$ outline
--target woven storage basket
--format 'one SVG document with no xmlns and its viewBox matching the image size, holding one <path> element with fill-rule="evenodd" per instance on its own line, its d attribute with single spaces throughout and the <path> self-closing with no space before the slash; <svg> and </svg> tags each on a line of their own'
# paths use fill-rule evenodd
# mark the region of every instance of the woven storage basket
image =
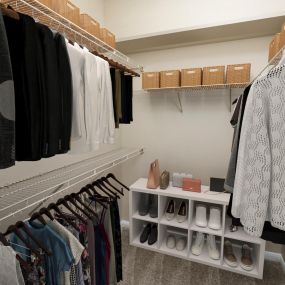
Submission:
<svg viewBox="0 0 285 285">
<path fill-rule="evenodd" d="M 269 52 L 268 61 L 272 61 L 271 60 L 278 52 L 280 48 L 280 33 L 277 33 L 272 40 L 269 45 Z"/>
<path fill-rule="evenodd" d="M 142 76 L 142 88 L 144 89 L 148 89 L 159 88 L 160 86 L 160 79 L 159 72 L 144 72 Z"/>
<path fill-rule="evenodd" d="M 101 40 L 109 45 L 114 48 L 115 48 L 116 44 L 115 37 L 115 35 L 107 29 L 105 28 L 100 28 L 100 36 Z"/>
<path fill-rule="evenodd" d="M 284 23 L 281 30 L 280 37 L 279 47 L 280 49 L 284 47 L 285 45 L 285 23 Z"/>
<path fill-rule="evenodd" d="M 242 64 L 228 65 L 227 67 L 226 82 L 230 84 L 233 83 L 248 83 L 250 80 L 250 74 L 251 64 L 247 63 L 248 64 Z"/>
<path fill-rule="evenodd" d="M 100 24 L 90 16 L 87 14 L 80 14 L 80 26 L 85 30 L 95 36 L 99 38 L 100 38 Z"/>
<path fill-rule="evenodd" d="M 225 80 L 225 66 L 213 66 L 211 67 L 204 67 L 203 70 L 203 85 L 211 85 L 220 84 L 224 84 Z"/>
<path fill-rule="evenodd" d="M 64 16 L 69 20 L 75 24 L 79 26 L 80 24 L 80 9 L 72 3 L 69 1 L 67 1 L 66 7 L 66 11 Z M 58 2 L 60 2 L 59 0 Z"/>
<path fill-rule="evenodd" d="M 60 0 L 62 1 L 54 0 L 40 0 L 41 4 L 42 3 L 59 14 L 65 17 L 66 16 L 67 6 L 67 0 Z"/>
<path fill-rule="evenodd" d="M 170 70 L 166 71 L 161 71 L 160 74 L 160 86 L 161 88 L 176 87 L 180 87 L 180 70 Z"/>
<path fill-rule="evenodd" d="M 192 68 L 188 69 L 182 69 L 181 72 L 181 85 L 182 87 L 193 86 L 198 86 L 202 84 L 202 69 L 200 68 Z"/>
</svg>

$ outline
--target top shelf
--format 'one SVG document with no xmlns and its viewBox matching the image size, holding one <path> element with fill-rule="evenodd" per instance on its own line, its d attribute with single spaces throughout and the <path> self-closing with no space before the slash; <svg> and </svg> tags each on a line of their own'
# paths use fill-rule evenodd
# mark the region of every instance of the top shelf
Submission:
<svg viewBox="0 0 285 285">
<path fill-rule="evenodd" d="M 176 187 L 173 187 L 171 183 L 167 189 L 163 190 L 158 187 L 157 189 L 149 189 L 146 187 L 147 183 L 147 178 L 140 178 L 130 187 L 133 191 L 151 194 L 166 196 L 184 199 L 191 199 L 197 201 L 216 204 L 224 205 L 228 205 L 230 198 L 230 194 L 226 193 L 221 193 L 217 192 L 209 191 L 209 186 L 202 185 L 201 193 L 192 192 L 188 191 L 184 191 L 180 188 Z"/>
<path fill-rule="evenodd" d="M 15 11 L 23 13 L 28 15 L 32 17 L 37 21 L 47 25 L 50 29 L 55 30 L 61 33 L 68 39 L 73 42 L 76 42 L 81 45 L 87 48 L 91 51 L 95 51 L 105 56 L 109 59 L 113 60 L 136 72 L 142 72 L 143 70 L 142 66 L 135 64 L 135 62 L 125 55 L 119 51 L 113 48 L 96 37 L 72 22 L 62 16 L 46 6 L 37 0 L 0 0 L 0 2 L 6 5 L 10 5 Z"/>
<path fill-rule="evenodd" d="M 157 88 L 143 89 L 146 91 L 162 91 L 171 90 L 178 91 L 183 90 L 181 91 L 194 90 L 206 90 L 225 89 L 244 88 L 245 88 L 249 85 L 249 81 L 248 83 L 241 83 L 225 84 L 221 84 L 205 85 L 189 86 L 173 87 L 161 88 Z"/>
</svg>

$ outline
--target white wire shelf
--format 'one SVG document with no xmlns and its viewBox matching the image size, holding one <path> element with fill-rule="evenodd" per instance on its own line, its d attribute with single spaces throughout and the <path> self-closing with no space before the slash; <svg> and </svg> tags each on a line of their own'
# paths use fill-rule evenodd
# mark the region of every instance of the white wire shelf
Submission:
<svg viewBox="0 0 285 285">
<path fill-rule="evenodd" d="M 51 29 L 59 32 L 64 35 L 68 39 L 81 45 L 86 47 L 91 51 L 96 51 L 110 59 L 115 61 L 136 72 L 142 72 L 143 70 L 142 66 L 138 65 L 132 60 L 130 58 L 119 51 L 113 48 L 96 37 L 72 22 L 62 16 L 40 2 L 36 0 L 0 0 L 0 2 L 6 5 L 10 5 L 15 11 L 23 13 L 28 15 L 34 18 L 35 20 L 44 24 L 51 28 Z"/>
<path fill-rule="evenodd" d="M 121 148 L 95 157 L 78 162 L 55 170 L 32 177 L 6 186 L 0 187 L 0 224 L 6 220 L 31 208 L 40 206 L 48 200 L 62 196 L 67 191 L 78 192 L 81 188 L 92 181 L 99 175 L 128 160 L 138 156 L 144 153 L 143 148 L 133 149 L 125 148 Z"/>
<path fill-rule="evenodd" d="M 148 92 L 155 91 L 165 91 L 169 90 L 178 91 L 182 91 L 201 90 L 206 90 L 225 89 L 244 88 L 250 83 L 248 82 L 244 83 L 240 83 L 226 84 L 221 84 L 205 85 L 187 86 L 175 87 L 159 88 L 155 88 L 145 89 L 145 91 L 150 91 Z"/>
</svg>

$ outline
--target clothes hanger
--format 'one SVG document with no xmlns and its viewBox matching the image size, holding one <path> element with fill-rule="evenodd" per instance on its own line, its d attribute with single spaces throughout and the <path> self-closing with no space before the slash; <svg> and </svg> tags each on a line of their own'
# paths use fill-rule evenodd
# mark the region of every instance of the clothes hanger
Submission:
<svg viewBox="0 0 285 285">
<path fill-rule="evenodd" d="M 109 180 L 105 177 L 103 177 L 99 179 L 104 183 L 105 182 L 106 183 L 115 190 L 119 192 L 120 194 L 124 196 L 123 189 L 118 189 L 111 184 Z"/>
<path fill-rule="evenodd" d="M 55 203 L 53 203 L 49 205 L 47 209 L 49 210 L 53 209 L 60 217 L 63 220 L 70 225 L 75 229 L 78 231 L 80 230 L 74 222 L 66 218 L 59 208 Z"/>
<path fill-rule="evenodd" d="M 109 193 L 99 185 L 96 185 L 94 181 L 92 184 L 89 184 L 86 186 L 90 188 L 88 189 L 91 189 L 98 195 L 102 197 L 103 196 L 99 193 L 97 191 L 95 187 L 96 186 L 111 199 L 114 200 L 115 198 L 115 196 L 114 196 Z"/>
<path fill-rule="evenodd" d="M 62 198 L 58 200 L 57 204 L 59 205 L 61 204 L 66 208 L 79 220 L 84 224 L 87 224 L 86 220 L 77 213 L 68 205 L 67 201 L 63 198 Z"/>
<path fill-rule="evenodd" d="M 107 179 L 112 178 L 114 180 L 123 187 L 127 190 L 130 191 L 129 187 L 128 187 L 122 183 L 116 178 L 114 174 L 110 173 L 106 176 Z"/>
<path fill-rule="evenodd" d="M 92 219 L 92 216 L 82 208 L 78 206 L 75 200 L 76 199 L 74 199 L 69 195 L 67 195 L 63 198 L 69 202 L 80 211 L 89 219 Z"/>
<path fill-rule="evenodd" d="M 6 8 L 4 4 L 2 3 L 0 3 L 0 8 L 2 12 L 3 15 L 7 16 L 16 20 L 20 20 L 20 17 L 18 13 L 12 9 L 11 10 L 11 6 L 10 8 Z"/>
<path fill-rule="evenodd" d="M 39 211 L 40 214 L 43 215 L 45 214 L 52 222 L 54 219 L 54 218 L 50 211 L 46 208 L 41 208 Z"/>
<path fill-rule="evenodd" d="M 116 192 L 114 192 L 114 191 L 107 186 L 104 182 L 104 181 L 100 179 L 99 178 L 96 182 L 103 187 L 108 191 L 113 194 L 113 192 L 115 196 L 116 195 L 116 198 L 119 199 L 121 198 L 120 195 L 117 194 L 116 191 L 117 193 L 118 192 L 116 188 L 115 190 Z"/>
<path fill-rule="evenodd" d="M 11 225 L 8 229 L 6 233 L 4 234 L 6 235 L 14 232 L 18 237 L 25 245 L 29 250 L 35 254 L 39 259 L 42 259 L 42 257 L 38 250 L 33 248 L 29 241 L 27 241 L 21 233 L 19 229 L 15 225 Z"/>
<path fill-rule="evenodd" d="M 88 185 L 84 187 L 80 190 L 79 194 L 86 192 L 88 195 L 89 193 L 89 199 L 93 201 L 97 202 L 106 209 L 107 209 L 107 205 L 106 207 L 105 203 L 110 204 L 110 199 L 108 195 L 108 197 L 100 195 L 96 190 L 91 184 L 88 184 Z M 90 190 L 90 188 L 94 193 L 93 195 Z"/>
<path fill-rule="evenodd" d="M 26 270 L 30 272 L 32 268 L 31 269 L 31 265 L 27 262 L 20 256 L 17 254 L 16 253 L 16 258 L 19 262 L 22 267 Z M 0 242 L 5 246 L 10 246 L 10 244 L 2 233 L 0 233 Z"/>
<path fill-rule="evenodd" d="M 92 215 L 97 216 L 97 213 L 90 207 L 86 204 L 80 199 L 78 194 L 72 193 L 70 196 L 71 198 L 75 200 L 90 212 Z"/>
<path fill-rule="evenodd" d="M 92 184 L 93 186 L 97 186 L 100 190 L 109 196 L 114 199 L 119 198 L 119 195 L 111 190 L 105 187 L 106 188 L 103 188 L 100 182 L 96 180 L 96 182 L 95 180 Z"/>
<path fill-rule="evenodd" d="M 18 228 L 22 228 L 27 235 L 32 239 L 30 240 L 33 240 L 36 245 L 40 248 L 49 256 L 53 255 L 52 254 L 42 243 L 41 241 L 34 237 L 32 233 L 25 223 L 22 221 L 18 221 L 16 224 L 16 225 Z"/>
<path fill-rule="evenodd" d="M 33 214 L 30 219 L 31 221 L 38 220 L 44 225 L 46 225 L 46 222 L 40 213 L 37 212 Z"/>
</svg>

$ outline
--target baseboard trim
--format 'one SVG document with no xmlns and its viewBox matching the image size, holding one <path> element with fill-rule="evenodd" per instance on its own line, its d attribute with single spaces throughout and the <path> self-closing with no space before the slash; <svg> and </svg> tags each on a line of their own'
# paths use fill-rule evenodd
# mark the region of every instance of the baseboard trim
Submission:
<svg viewBox="0 0 285 285">
<path fill-rule="evenodd" d="M 265 251 L 265 259 L 269 261 L 278 262 L 279 262 L 282 267 L 284 274 L 285 272 L 285 262 L 282 255 L 279 253 L 277 253 L 273 252 Z M 121 227 L 124 229 L 129 229 L 129 221 L 125 220 L 121 220 Z"/>
</svg>

